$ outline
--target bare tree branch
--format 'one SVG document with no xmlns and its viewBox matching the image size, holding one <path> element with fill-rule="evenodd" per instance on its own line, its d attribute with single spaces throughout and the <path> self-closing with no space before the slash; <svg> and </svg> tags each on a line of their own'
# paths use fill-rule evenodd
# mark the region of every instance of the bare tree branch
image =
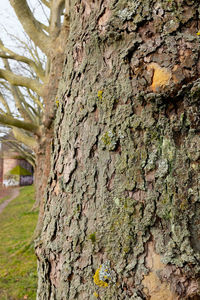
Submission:
<svg viewBox="0 0 200 300">
<path fill-rule="evenodd" d="M 11 112 L 6 100 L 5 99 L 0 91 L 0 101 L 6 110 L 6 113 L 11 114 Z"/>
<path fill-rule="evenodd" d="M 51 78 L 55 78 L 54 74 L 56 74 L 58 66 L 61 68 L 62 64 L 62 58 L 66 34 L 66 25 L 68 25 L 68 19 L 64 18 L 64 25 L 62 28 L 61 19 L 65 6 L 66 0 L 38 0 L 44 14 L 47 18 L 47 23 L 50 22 L 48 27 L 37 20 L 37 16 L 32 8 L 28 6 L 28 0 L 9 0 L 16 14 L 26 33 L 30 40 L 26 38 L 25 41 L 20 41 L 14 50 L 6 48 L 0 40 L 0 56 L 4 63 L 4 68 L 0 69 L 0 80 L 2 77 L 0 97 L 1 106 L 0 111 L 0 124 L 9 128 L 11 128 L 13 140 L 13 147 L 21 149 L 24 156 L 27 154 L 27 160 L 34 160 L 31 156 L 31 151 L 25 149 L 31 149 L 36 153 L 46 138 L 44 133 L 46 129 L 50 127 L 55 112 L 53 108 L 51 113 L 46 113 L 47 119 L 44 118 L 44 109 L 48 112 L 49 106 L 54 104 L 48 93 L 49 90 L 57 89 L 57 82 L 52 86 Z M 15 110 L 9 108 L 8 101 L 14 100 Z M 50 18 L 47 11 L 46 7 L 50 8 Z M 11 64 L 9 60 L 15 61 L 15 64 Z"/>
<path fill-rule="evenodd" d="M 45 0 L 41 0 L 42 3 L 49 8 L 50 8 L 50 3 L 49 2 Z"/>
<path fill-rule="evenodd" d="M 25 35 L 29 40 L 25 42 L 25 41 L 18 37 L 12 34 L 7 32 L 7 33 L 11 38 L 16 40 L 19 44 L 20 49 L 22 48 L 29 53 L 32 58 L 33 61 L 38 65 L 42 64 L 41 65 L 42 70 L 43 69 L 44 61 L 45 63 L 44 58 L 41 57 L 41 54 L 38 54 L 38 49 L 37 45 L 35 45 L 33 41 L 29 38 L 27 34 L 25 32 Z M 46 55 L 44 54 L 42 55 L 46 57 Z"/>
<path fill-rule="evenodd" d="M 21 86 L 29 88 L 36 92 L 38 95 L 42 96 L 42 85 L 35 79 L 31 79 L 23 76 L 17 75 L 8 70 L 0 69 L 0 78 L 4 78 L 6 80 L 11 84 L 17 86 Z"/>
<path fill-rule="evenodd" d="M 39 106 L 42 111 L 44 111 L 44 107 L 39 98 L 40 97 L 36 97 L 31 93 L 30 89 L 27 89 L 27 91 L 30 97 L 37 106 Z"/>
<path fill-rule="evenodd" d="M 51 4 L 51 8 L 50 23 L 50 34 L 52 39 L 54 39 L 59 35 L 61 27 L 61 16 L 63 11 L 65 7 L 65 0 L 53 0 Z"/>
<path fill-rule="evenodd" d="M 70 13 L 71 0 L 65 0 L 65 14 L 69 19 Z"/>
<path fill-rule="evenodd" d="M 0 42 L 0 50 L 1 48 L 2 52 L 0 52 L 0 57 L 3 58 L 8 59 L 12 59 L 18 61 L 20 61 L 29 65 L 35 72 L 39 78 L 43 81 L 45 80 L 45 73 L 41 66 L 41 64 L 39 65 L 38 66 L 35 62 L 28 58 L 24 56 L 19 55 L 7 48 Z"/>
<path fill-rule="evenodd" d="M 49 46 L 50 38 L 46 35 L 42 29 L 44 29 L 44 24 L 42 24 L 34 18 L 34 17 L 28 5 L 26 0 L 10 0 L 10 3 L 14 9 L 17 16 L 24 29 L 33 42 L 47 55 L 49 54 Z"/>
<path fill-rule="evenodd" d="M 22 92 L 21 95 L 21 103 L 24 109 L 27 113 L 29 117 L 28 120 L 29 121 L 31 121 L 35 123 L 35 124 L 39 124 L 40 123 L 39 120 L 38 115 L 34 108 L 26 101 L 25 96 L 23 96 Z"/>
<path fill-rule="evenodd" d="M 16 107 L 25 121 L 34 121 L 32 111 L 30 111 L 29 107 L 28 107 L 23 94 L 21 92 L 18 86 L 13 86 L 15 85 L 10 84 L 10 92 L 12 93 L 13 99 L 14 97 Z M 11 69 L 9 63 L 7 59 L 2 59 L 4 63 L 5 69 L 11 72 L 13 71 Z"/>
<path fill-rule="evenodd" d="M 5 124 L 3 125 L 14 126 L 18 128 L 21 128 L 25 130 L 29 131 L 37 135 L 39 135 L 39 127 L 36 125 L 35 124 L 22 121 L 5 114 L 0 114 L 0 123 Z"/>
<path fill-rule="evenodd" d="M 36 140 L 33 136 L 27 135 L 25 131 L 21 129 L 14 127 L 13 126 L 12 131 L 13 132 L 15 139 L 16 137 L 16 140 L 22 143 L 27 146 L 32 150 L 34 151 L 37 146 L 37 144 Z"/>
<path fill-rule="evenodd" d="M 9 82 L 10 87 L 10 91 L 12 94 L 13 98 L 15 102 L 16 107 L 21 115 L 24 119 L 26 121 L 32 121 L 31 117 L 28 112 L 28 111 L 25 110 L 22 104 L 24 97 L 21 92 L 17 85 L 16 87 L 10 83 Z M 3 59 L 5 69 L 11 72 L 13 71 L 11 69 L 9 63 L 7 59 Z"/>
</svg>

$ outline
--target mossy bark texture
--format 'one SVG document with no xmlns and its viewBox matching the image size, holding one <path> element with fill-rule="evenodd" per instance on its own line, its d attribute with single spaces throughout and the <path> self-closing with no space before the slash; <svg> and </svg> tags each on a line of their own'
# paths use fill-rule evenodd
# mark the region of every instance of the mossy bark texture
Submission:
<svg viewBox="0 0 200 300">
<path fill-rule="evenodd" d="M 200 38 L 197 33 L 200 26 L 199 15 L 199 2 L 190 0 L 149 0 L 137 1 L 111 0 L 107 1 L 71 0 L 71 19 L 69 40 L 66 46 L 66 57 L 58 95 L 59 103 L 55 125 L 55 136 L 52 151 L 52 163 L 45 203 L 42 232 L 36 242 L 39 275 L 38 288 L 38 299 L 74 300 L 101 299 L 107 300 L 124 299 L 161 299 L 165 300 L 182 299 L 199 299 L 200 247 L 200 200 L 199 196 L 200 122 L 199 108 L 200 104 L 200 62 L 199 58 Z M 105 274 L 106 278 L 99 278 Z"/>
</svg>

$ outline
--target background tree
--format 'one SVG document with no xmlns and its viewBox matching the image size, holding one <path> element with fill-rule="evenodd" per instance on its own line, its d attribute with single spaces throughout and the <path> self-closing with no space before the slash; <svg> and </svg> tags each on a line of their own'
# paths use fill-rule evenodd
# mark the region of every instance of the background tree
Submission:
<svg viewBox="0 0 200 300">
<path fill-rule="evenodd" d="M 10 127 L 15 137 L 19 142 L 24 144 L 34 151 L 36 157 L 35 162 L 36 166 L 35 175 L 36 194 L 37 202 L 42 198 L 48 176 L 50 163 L 50 153 L 52 134 L 52 124 L 57 106 L 55 100 L 55 96 L 57 92 L 58 81 L 61 71 L 63 60 L 63 50 L 62 43 L 66 42 L 68 30 L 68 12 L 65 13 L 65 0 L 40 1 L 40 5 L 49 10 L 49 14 L 48 25 L 39 21 L 31 10 L 26 0 L 11 0 L 10 2 L 30 41 L 31 46 L 24 43 L 27 49 L 28 55 L 19 54 L 8 48 L 1 42 L 0 45 L 0 55 L 4 64 L 4 68 L 0 69 L 0 74 L 2 91 L 0 95 L 0 99 L 2 106 L 0 113 L 0 123 Z M 14 112 L 17 116 L 13 114 L 13 112 L 8 104 L 8 90 L 12 98 L 16 108 Z M 14 70 L 10 62 L 11 60 L 19 63 L 20 67 Z M 42 56 L 40 51 L 44 52 L 46 64 L 43 61 Z M 22 75 L 18 70 L 20 70 L 26 75 Z"/>
<path fill-rule="evenodd" d="M 104 1 L 73 0 L 70 8 L 71 16 L 69 40 L 66 46 L 66 57 L 59 93 L 60 102 L 55 123 L 55 134 L 51 169 L 45 205 L 43 229 L 36 243 L 39 267 L 38 299 L 134 299 L 199 299 L 199 252 L 200 248 L 199 237 L 200 232 L 199 173 L 200 144 L 199 131 L 199 99 L 200 83 L 199 38 L 197 34 L 199 25 L 199 3 L 195 1 L 171 1 L 165 0 L 128 1 L 120 0 Z"/>
<path fill-rule="evenodd" d="M 35 165 L 35 159 L 34 154 L 37 148 L 38 144 L 35 136 L 39 136 L 40 132 L 40 125 L 41 127 L 44 108 L 42 99 L 39 93 L 42 86 L 40 82 L 42 78 L 44 79 L 45 75 L 43 69 L 44 64 L 42 54 L 38 55 L 38 49 L 32 45 L 31 41 L 28 41 L 30 45 L 27 43 L 21 41 L 20 44 L 24 43 L 26 48 L 26 52 L 32 56 L 32 60 L 24 55 L 18 55 L 4 46 L 2 42 L 0 44 L 0 50 L 1 48 L 0 56 L 4 65 L 4 69 L 1 70 L 3 75 L 7 74 L 7 81 L 4 77 L 0 83 L 1 90 L 0 95 L 1 108 L 0 111 L 0 123 L 12 129 L 9 143 L 11 147 L 18 148 L 25 158 L 32 152 L 32 164 Z M 12 84 L 11 82 L 17 81 L 19 77 L 21 77 L 22 84 L 27 86 L 23 88 Z M 23 81 L 24 76 L 19 73 L 24 73 L 30 76 Z M 38 86 L 38 94 L 34 91 L 34 87 Z M 40 75 L 41 79 L 36 76 L 34 69 Z M 14 60 L 16 62 L 11 66 L 9 62 Z M 4 136 L 2 136 L 0 141 L 5 141 Z M 13 69 L 17 71 L 18 75 L 13 72 Z M 19 50 L 23 51 L 22 46 Z M 34 68 L 29 68 L 30 65 Z M 27 149 L 27 155 L 25 150 Z"/>
<path fill-rule="evenodd" d="M 1 141 L 1 143 L 5 144 L 10 148 L 19 153 L 20 157 L 26 160 L 27 161 L 35 168 L 35 156 L 33 151 L 28 147 L 24 144 L 19 142 L 13 135 L 12 131 L 9 131 L 9 132 L 6 130 L 0 139 Z"/>
</svg>

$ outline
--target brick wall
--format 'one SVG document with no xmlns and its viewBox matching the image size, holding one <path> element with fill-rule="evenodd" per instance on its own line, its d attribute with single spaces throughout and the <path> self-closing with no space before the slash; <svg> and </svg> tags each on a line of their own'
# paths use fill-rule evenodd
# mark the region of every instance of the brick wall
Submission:
<svg viewBox="0 0 200 300">
<path fill-rule="evenodd" d="M 23 168 L 27 170 L 32 174 L 33 174 L 33 167 L 25 160 L 20 158 L 20 154 L 16 152 L 6 144 L 2 144 L 2 149 L 0 149 L 1 156 L 0 154 L 0 185 L 8 186 L 13 185 L 29 185 L 33 183 L 33 175 L 29 175 L 25 176 L 20 175 L 20 177 L 16 175 L 12 175 L 8 173 L 17 166 L 21 166 Z"/>
<path fill-rule="evenodd" d="M 12 170 L 12 169 L 18 165 L 19 165 L 18 159 L 8 158 L 4 158 L 3 163 L 3 172 L 4 176 L 8 174 L 8 172 Z"/>
<path fill-rule="evenodd" d="M 19 180 L 20 178 L 14 175 L 9 175 L 9 171 L 10 171 L 19 164 L 19 163 L 18 159 L 10 158 L 5 158 L 4 156 L 3 163 L 3 185 L 6 186 L 13 186 L 19 185 Z"/>
</svg>

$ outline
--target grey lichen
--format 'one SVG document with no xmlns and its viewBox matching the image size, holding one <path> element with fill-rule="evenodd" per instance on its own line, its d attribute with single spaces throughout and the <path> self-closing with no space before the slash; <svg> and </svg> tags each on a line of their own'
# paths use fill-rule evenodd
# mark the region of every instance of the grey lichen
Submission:
<svg viewBox="0 0 200 300">
<path fill-rule="evenodd" d="M 94 281 L 94 283 L 100 287 L 109 287 L 107 286 L 111 283 L 116 283 L 116 276 L 115 272 L 111 269 L 110 262 L 108 259 L 106 262 L 101 265 L 100 266 L 96 271 L 93 277 Z"/>
<path fill-rule="evenodd" d="M 99 279 L 103 281 L 110 281 L 114 283 L 116 283 L 116 276 L 115 272 L 111 269 L 110 262 L 109 260 L 107 261 L 103 264 L 102 265 L 99 272 Z"/>
</svg>

